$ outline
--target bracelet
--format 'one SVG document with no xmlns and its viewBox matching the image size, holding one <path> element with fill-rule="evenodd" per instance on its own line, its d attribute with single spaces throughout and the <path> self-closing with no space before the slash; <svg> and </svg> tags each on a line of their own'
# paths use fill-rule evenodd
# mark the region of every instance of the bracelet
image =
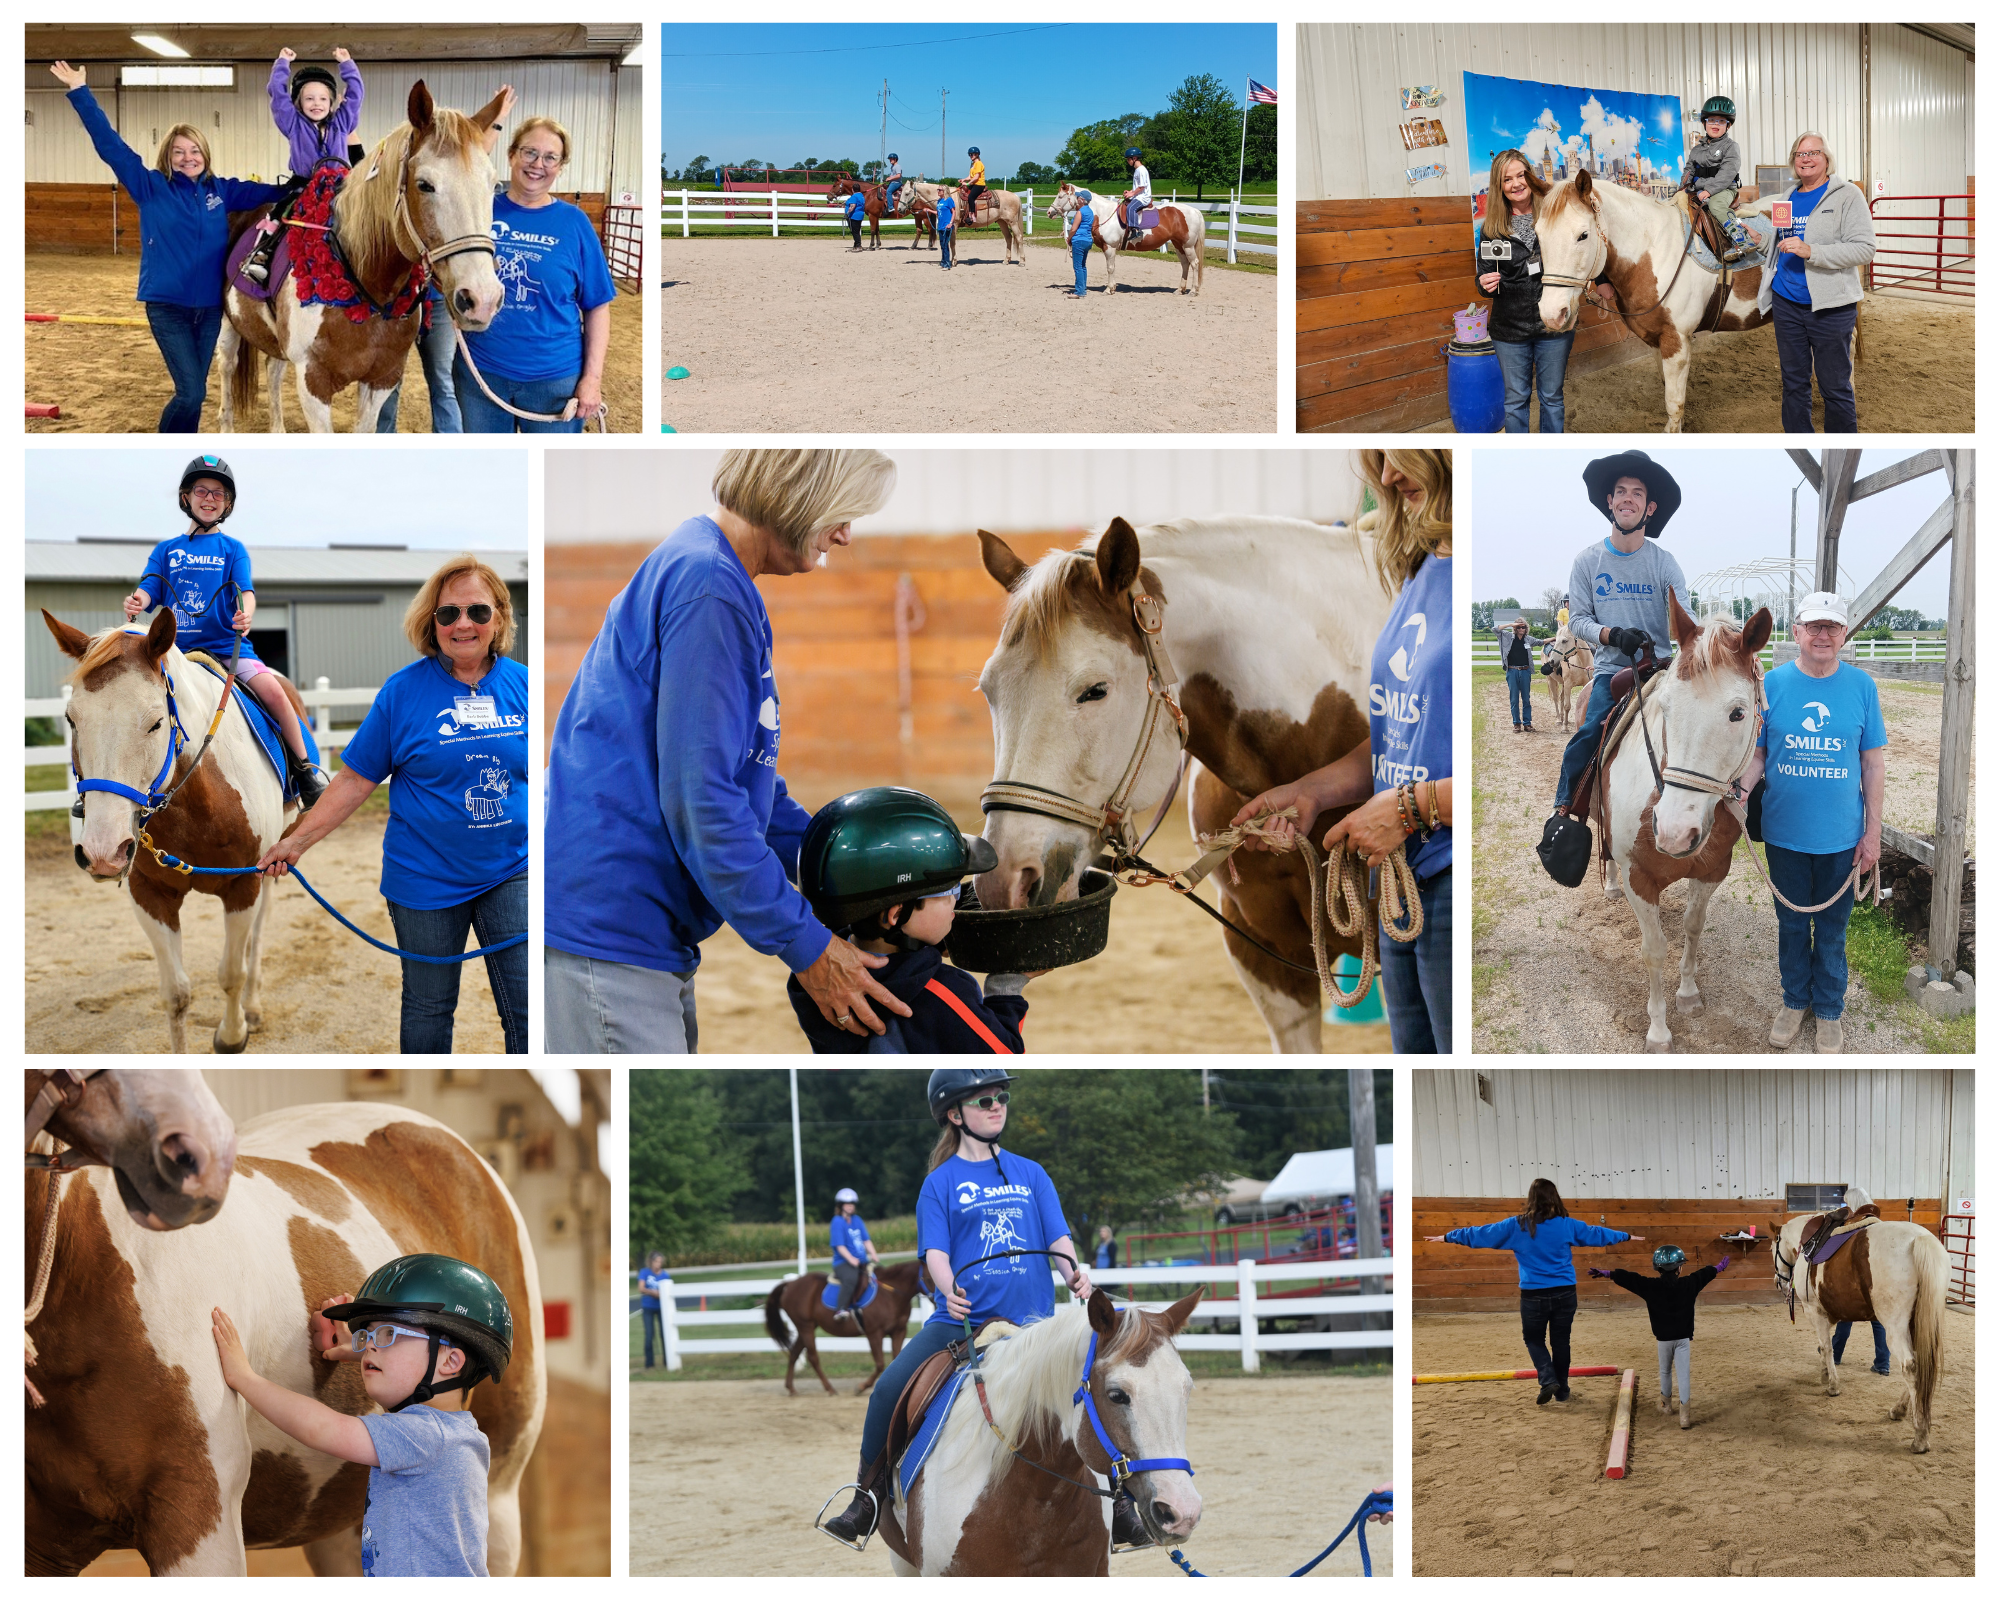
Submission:
<svg viewBox="0 0 2000 1600">
<path fill-rule="evenodd" d="M 1430 783 L 1430 813 L 1432 829 L 1436 831 L 1442 826 L 1438 800 L 1437 780 L 1433 779 Z"/>
</svg>

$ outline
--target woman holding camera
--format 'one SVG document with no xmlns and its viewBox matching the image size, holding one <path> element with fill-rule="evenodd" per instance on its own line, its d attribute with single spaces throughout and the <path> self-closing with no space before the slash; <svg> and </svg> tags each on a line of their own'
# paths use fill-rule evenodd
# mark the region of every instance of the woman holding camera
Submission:
<svg viewBox="0 0 2000 1600">
<path fill-rule="evenodd" d="M 1518 149 L 1505 149 L 1494 158 L 1489 179 L 1487 214 L 1479 229 L 1478 290 L 1494 302 L 1490 326 L 1505 384 L 1505 433 L 1529 433 L 1529 397 L 1531 381 L 1540 404 L 1540 432 L 1563 433 L 1563 380 L 1575 333 L 1550 334 L 1541 318 L 1541 256 L 1535 228 L 1536 205 L 1550 189 Z"/>
</svg>

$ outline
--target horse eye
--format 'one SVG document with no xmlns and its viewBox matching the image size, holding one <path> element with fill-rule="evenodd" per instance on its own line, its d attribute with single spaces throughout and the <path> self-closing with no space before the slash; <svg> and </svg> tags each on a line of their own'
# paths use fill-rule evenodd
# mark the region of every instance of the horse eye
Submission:
<svg viewBox="0 0 2000 1600">
<path fill-rule="evenodd" d="M 1105 699 L 1108 695 L 1108 687 L 1102 683 L 1098 683 L 1083 692 L 1077 699 L 1076 704 L 1082 704 Z"/>
<path fill-rule="evenodd" d="M 1131 1403 L 1129 1397 L 1124 1391 L 1114 1388 L 1107 1390 L 1107 1399 L 1114 1404 L 1128 1407 Z"/>
<path fill-rule="evenodd" d="M 160 719 L 155 722 L 147 732 L 158 732 L 163 724 L 164 719 Z"/>
<path fill-rule="evenodd" d="M 1577 238 L 1577 242 L 1584 242 L 1588 236 L 1587 231 L 1578 234 Z"/>
<path fill-rule="evenodd" d="M 1729 720 L 1732 722 L 1739 722 L 1744 720 L 1744 711 L 1740 708 L 1736 708 L 1731 711 Z"/>
<path fill-rule="evenodd" d="M 434 194 L 436 190 L 434 183 L 429 180 L 418 178 L 417 186 L 420 192 L 426 194 Z"/>
</svg>

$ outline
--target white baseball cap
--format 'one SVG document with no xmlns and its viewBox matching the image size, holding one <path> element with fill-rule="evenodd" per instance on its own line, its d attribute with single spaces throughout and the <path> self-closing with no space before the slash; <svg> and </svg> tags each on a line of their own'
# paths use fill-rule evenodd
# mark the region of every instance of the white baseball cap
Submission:
<svg viewBox="0 0 2000 1600">
<path fill-rule="evenodd" d="M 1809 594 L 1800 605 L 1793 619 L 1794 626 L 1812 621 L 1831 621 L 1839 623 L 1844 630 L 1848 625 L 1847 604 L 1838 594 L 1823 591 Z"/>
</svg>

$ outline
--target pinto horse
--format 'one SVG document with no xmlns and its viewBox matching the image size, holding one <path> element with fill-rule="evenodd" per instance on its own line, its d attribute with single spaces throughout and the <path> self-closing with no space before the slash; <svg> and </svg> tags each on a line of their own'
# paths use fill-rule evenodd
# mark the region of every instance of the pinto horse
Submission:
<svg viewBox="0 0 2000 1600">
<path fill-rule="evenodd" d="M 1557 633 L 1544 647 L 1544 660 L 1556 662 L 1556 669 L 1546 676 L 1558 726 L 1566 730 L 1573 726 L 1575 694 L 1580 689 L 1587 689 L 1592 682 L 1594 653 L 1590 647 L 1574 635 L 1566 622 L 1559 625 Z"/>
<path fill-rule="evenodd" d="M 285 366 L 295 367 L 297 396 L 311 432 L 332 432 L 332 398 L 349 386 L 361 385 L 355 433 L 373 433 L 382 403 L 398 388 L 420 327 L 422 295 L 405 315 L 386 316 L 383 309 L 410 292 L 419 269 L 438 279 L 443 307 L 462 331 L 484 331 L 500 309 L 504 292 L 495 270 L 492 234 L 493 173 L 481 139 L 500 111 L 499 96 L 471 117 L 435 105 L 422 79 L 407 98 L 408 119 L 378 144 L 367 164 L 342 177 L 331 211 L 330 234 L 368 310 L 357 322 L 342 307 L 301 302 L 297 274 L 290 275 L 266 301 L 230 286 L 219 349 L 225 375 L 220 430 L 234 431 L 236 408 L 255 401 L 257 356 L 266 358 L 271 432 L 283 433 L 282 383 Z M 246 213 L 246 224 L 267 213 Z"/>
<path fill-rule="evenodd" d="M 1131 250 L 1149 251 L 1170 245 L 1181 263 L 1182 274 L 1180 293 L 1198 297 L 1205 272 L 1205 214 L 1193 207 L 1167 202 L 1154 202 L 1160 220 Z M 1107 294 L 1116 290 L 1115 270 L 1118 253 L 1125 248 L 1126 229 L 1117 221 L 1117 204 L 1111 197 L 1098 195 L 1099 204 L 1093 206 L 1093 238 L 1107 260 Z M 1075 184 L 1063 183 L 1046 213 L 1051 218 L 1068 215 L 1081 209 L 1082 201 Z"/>
<path fill-rule="evenodd" d="M 787 1393 L 796 1397 L 793 1374 L 802 1351 L 828 1394 L 836 1393 L 820 1365 L 816 1341 L 818 1329 L 836 1337 L 850 1334 L 856 1328 L 867 1339 L 875 1370 L 854 1393 L 866 1394 L 886 1367 L 881 1347 L 885 1336 L 892 1341 L 890 1360 L 899 1355 L 906 1338 L 911 1305 L 920 1285 L 920 1263 L 913 1261 L 876 1269 L 874 1276 L 879 1291 L 868 1306 L 838 1317 L 821 1302 L 828 1276 L 815 1272 L 784 1281 L 773 1288 L 764 1307 L 768 1335 L 789 1354 L 785 1382 Z M 796 1333 L 787 1332 L 787 1320 Z"/>
<path fill-rule="evenodd" d="M 985 569 L 1009 594 L 998 643 L 978 682 L 993 717 L 996 787 L 1037 790 L 1062 804 L 1044 810 L 987 794 L 985 833 L 999 860 L 974 886 L 981 906 L 1004 910 L 1077 898 L 1081 875 L 1103 845 L 1172 800 L 1183 750 L 1202 766 L 1188 797 L 1194 834 L 1222 831 L 1249 797 L 1323 767 L 1367 742 L 1371 652 L 1392 606 L 1363 538 L 1348 527 L 1264 516 L 1178 520 L 1136 531 L 1121 517 L 1092 546 L 1048 553 L 1030 568 L 996 535 L 980 532 Z M 1301 858 L 1242 851 L 1217 875 L 1229 957 L 1279 1052 L 1317 1051 L 1324 1001 L 1313 965 L 1310 888 Z M 1181 678 L 1175 705 L 1171 686 L 1153 683 L 1134 585 L 1159 604 L 1160 638 Z M 1359 937 L 1328 936 L 1328 952 L 1359 954 Z M 1257 949 L 1234 928 L 1244 929 L 1304 971 Z"/>
<path fill-rule="evenodd" d="M 1859 1229 L 1851 1240 L 1823 1264 L 1799 1260 L 1805 1235 L 1820 1214 L 1790 1217 L 1773 1240 L 1776 1285 L 1805 1308 L 1815 1336 L 1826 1394 L 1839 1395 L 1839 1370 L 1833 1358 L 1832 1335 L 1837 1323 L 1873 1321 L 1883 1324 L 1895 1373 L 1903 1379 L 1904 1391 L 1888 1415 L 1893 1422 L 1909 1416 L 1913 1427 L 1912 1453 L 1928 1453 L 1932 1403 L 1942 1359 L 1942 1328 L 1949 1271 L 1948 1252 L 1937 1237 L 1913 1223 L 1881 1220 Z"/>
<path fill-rule="evenodd" d="M 1172 1343 L 1204 1292 L 1199 1289 L 1161 1312 L 1115 1307 L 1103 1290 L 987 1347 L 980 1362 L 994 1426 L 988 1427 L 976 1394 L 961 1394 L 906 1497 L 898 1475 L 893 1503 L 883 1510 L 882 1529 L 896 1575 L 1033 1576 L 1107 1576 L 1111 1549 L 1109 1502 L 1094 1491 L 1099 1477 L 1112 1475 L 1115 1463 L 1084 1408 L 1073 1398 L 1086 1372 L 1096 1415 L 1122 1459 L 1139 1463 L 1185 1457 L 1186 1407 L 1194 1383 Z M 1163 1466 L 1130 1475 L 1130 1493 L 1148 1533 L 1160 1545 L 1180 1545 L 1194 1532 L 1203 1508 L 1189 1470 Z"/>
<path fill-rule="evenodd" d="M 1694 262 L 1685 222 L 1678 209 L 1631 189 L 1594 179 L 1587 169 L 1555 185 L 1540 201 L 1535 218 L 1544 271 L 1540 309 L 1544 324 L 1553 334 L 1574 330 L 1579 322 L 1581 293 L 1605 273 L 1626 326 L 1660 353 L 1669 433 L 1683 431 L 1687 382 L 1694 333 L 1750 331 L 1769 320 L 1758 308 L 1761 273 L 1755 269 L 1707 270 Z M 1750 208 L 1768 214 L 1769 197 Z"/>
<path fill-rule="evenodd" d="M 262 1021 L 259 1003 L 261 930 L 269 899 L 261 876 L 183 875 L 163 866 L 140 843 L 142 827 L 160 848 L 199 867 L 252 867 L 283 834 L 297 808 L 242 715 L 225 715 L 199 764 L 192 768 L 201 735 L 215 717 L 224 683 L 190 662 L 175 646 L 175 613 L 162 606 L 145 632 L 120 628 L 90 636 L 42 612 L 62 651 L 76 661 L 68 712 L 73 763 L 80 778 L 112 781 L 122 793 L 95 789 L 84 794 L 84 819 L 74 859 L 95 881 L 121 884 L 154 951 L 173 1053 L 184 1053 L 192 987 L 182 956 L 181 911 L 189 890 L 214 895 L 224 907 L 225 933 L 219 973 L 225 1004 L 212 1041 L 216 1053 L 240 1053 Z M 295 688 L 286 680 L 283 687 L 302 719 L 307 714 Z"/>
<path fill-rule="evenodd" d="M 880 249 L 879 225 L 882 218 L 892 214 L 883 187 L 878 184 L 868 184 L 849 177 L 843 177 L 830 186 L 826 196 L 828 203 L 853 193 L 860 193 L 865 196 L 864 213 L 870 223 L 870 249 Z"/>
<path fill-rule="evenodd" d="M 45 1297 L 29 1324 L 37 1355 L 32 1374 L 47 1405 L 28 1411 L 25 1430 L 26 1572 L 73 1576 L 107 1549 L 136 1547 L 156 1576 L 244 1576 L 247 1548 L 302 1548 L 316 1574 L 357 1576 L 369 1470 L 313 1450 L 268 1425 L 224 1384 L 210 1326 L 211 1305 L 231 1315 L 257 1372 L 350 1416 L 371 1411 L 357 1367 L 315 1355 L 335 1335 L 316 1309 L 398 1255 L 433 1251 L 476 1263 L 500 1285 L 513 1316 L 514 1346 L 504 1381 L 474 1388 L 470 1407 L 490 1447 L 488 1565 L 493 1575 L 513 1575 L 522 1551 L 519 1488 L 545 1409 L 541 1295 L 531 1242 L 512 1199 L 480 1155 L 443 1125 L 401 1108 L 355 1103 L 298 1107 L 262 1116 L 233 1131 L 193 1072 L 175 1114 L 144 1081 L 169 1075 L 108 1072 L 91 1079 L 77 1111 L 58 1113 L 34 1147 L 61 1141 L 64 1169 L 83 1158 L 104 1162 L 65 1180 L 32 1169 L 27 1176 L 27 1255 L 35 1261 L 50 1183 L 61 1181 Z M 146 1220 L 126 1196 L 163 1190 L 162 1166 L 186 1174 L 178 1190 L 210 1209 L 205 1226 Z M 122 1144 L 102 1132 L 122 1114 L 129 1128 Z"/>
<path fill-rule="evenodd" d="M 953 194 L 957 204 L 954 226 L 959 230 L 997 225 L 1002 233 L 1006 264 L 1015 264 L 1017 256 L 1025 266 L 1025 231 L 1019 194 L 992 186 L 985 189 L 976 208 L 967 205 L 965 187 L 933 184 L 921 178 L 907 181 L 899 195 L 899 206 L 911 210 L 921 200 L 934 216 L 937 201 L 947 193 Z"/>
<path fill-rule="evenodd" d="M 1678 651 L 1673 667 L 1648 683 L 1640 710 L 1596 784 L 1590 806 L 1611 858 L 1607 894 L 1614 894 L 1619 881 L 1639 923 L 1649 984 L 1647 1051 L 1661 1054 L 1672 1047 L 1665 1002 L 1670 956 L 1658 909 L 1661 892 L 1673 882 L 1687 881 L 1677 1009 L 1699 1015 L 1705 1007 L 1696 979 L 1708 901 L 1728 873 L 1743 821 L 1735 807 L 1720 803 L 1753 755 L 1764 703 L 1760 654 L 1772 631 L 1772 614 L 1761 607 L 1744 625 L 1721 619 L 1702 626 L 1690 618 L 1670 588 L 1668 612 Z"/>
</svg>

